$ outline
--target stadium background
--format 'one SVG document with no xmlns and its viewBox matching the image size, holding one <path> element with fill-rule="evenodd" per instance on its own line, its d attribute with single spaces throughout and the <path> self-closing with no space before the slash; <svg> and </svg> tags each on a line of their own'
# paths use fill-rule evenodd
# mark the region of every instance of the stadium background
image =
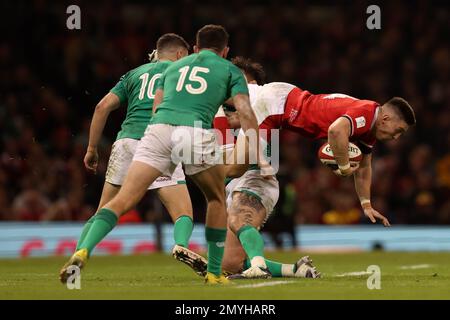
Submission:
<svg viewBox="0 0 450 320">
<path fill-rule="evenodd" d="M 193 46 L 197 28 L 209 23 L 223 24 L 230 34 L 230 57 L 242 54 L 262 63 L 266 70 L 268 81 L 286 81 L 315 93 L 329 93 L 338 92 L 382 102 L 395 95 L 405 97 L 416 110 L 418 124 L 400 140 L 376 146 L 372 191 L 374 208 L 387 215 L 393 224 L 450 225 L 450 65 L 449 28 L 450 12 L 445 2 L 413 1 L 391 1 L 381 4 L 382 30 L 368 30 L 366 26 L 366 8 L 372 2 L 288 1 L 229 1 L 224 4 L 201 1 L 172 1 L 166 3 L 142 1 L 5 1 L 0 4 L 2 37 L 0 41 L 0 221 L 84 221 L 94 213 L 100 195 L 110 148 L 125 114 L 125 107 L 111 114 L 105 130 L 100 152 L 99 172 L 95 177 L 85 172 L 82 161 L 87 143 L 89 124 L 95 105 L 125 72 L 145 62 L 160 35 L 167 32 L 175 32 L 181 35 Z M 337 178 L 316 159 L 316 151 L 320 144 L 289 134 L 282 135 L 280 178 L 282 185 L 282 196 L 272 219 L 267 225 L 268 230 L 295 232 L 293 225 L 367 224 L 361 213 L 352 180 Z M 170 220 L 153 195 L 148 195 L 135 211 L 125 216 L 122 222 L 149 222 L 159 224 Z M 66 7 L 75 3 L 81 7 L 81 30 L 67 30 L 66 25 Z M 190 184 L 196 222 L 204 222 L 204 200 L 195 187 Z"/>
</svg>

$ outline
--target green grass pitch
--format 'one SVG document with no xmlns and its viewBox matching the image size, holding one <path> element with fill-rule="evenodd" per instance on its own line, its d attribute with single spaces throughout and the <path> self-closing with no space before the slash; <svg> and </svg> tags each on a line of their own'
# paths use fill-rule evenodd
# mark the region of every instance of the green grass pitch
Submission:
<svg viewBox="0 0 450 320">
<path fill-rule="evenodd" d="M 450 299 L 450 253 L 420 253 L 372 252 L 374 253 L 310 254 L 317 268 L 322 272 L 323 279 L 311 279 L 275 278 L 268 280 L 245 280 L 235 281 L 230 286 L 205 286 L 202 279 L 193 273 L 188 267 L 165 254 L 154 254 L 138 256 L 125 256 L 93 257 L 83 271 L 80 290 L 69 290 L 58 281 L 58 271 L 67 258 L 34 258 L 11 260 L 0 260 L 0 299 L 184 299 L 354 299 Z M 381 269 L 381 290 L 368 290 L 367 285 L 368 275 L 350 274 L 365 271 L 369 265 L 378 265 Z M 266 255 L 272 259 L 287 262 L 292 262 L 305 253 L 293 252 L 273 252 Z"/>
</svg>

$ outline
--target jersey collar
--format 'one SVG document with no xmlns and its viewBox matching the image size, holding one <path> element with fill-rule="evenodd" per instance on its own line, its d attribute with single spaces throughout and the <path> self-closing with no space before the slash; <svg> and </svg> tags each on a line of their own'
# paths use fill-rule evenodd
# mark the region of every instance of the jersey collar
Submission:
<svg viewBox="0 0 450 320">
<path fill-rule="evenodd" d="M 372 130 L 378 117 L 380 109 L 380 106 L 378 106 L 375 111 L 375 112 L 371 125 L 371 130 Z"/>
</svg>

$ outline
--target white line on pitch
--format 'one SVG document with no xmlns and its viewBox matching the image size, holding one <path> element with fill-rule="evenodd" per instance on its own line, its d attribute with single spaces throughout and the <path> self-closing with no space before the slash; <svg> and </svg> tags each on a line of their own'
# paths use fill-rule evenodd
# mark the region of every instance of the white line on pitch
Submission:
<svg viewBox="0 0 450 320">
<path fill-rule="evenodd" d="M 407 270 L 410 269 L 414 270 L 415 269 L 422 269 L 429 268 L 433 265 L 427 264 L 420 264 L 418 265 L 408 265 L 400 266 L 399 268 L 403 270 Z"/>
<path fill-rule="evenodd" d="M 295 281 L 271 281 L 273 282 L 268 282 L 252 284 L 242 285 L 237 286 L 234 288 L 255 288 L 269 286 L 274 286 L 284 284 L 292 283 Z"/>
<path fill-rule="evenodd" d="M 372 274 L 371 272 L 363 271 L 360 271 L 356 272 L 352 272 L 344 273 L 336 275 L 336 277 L 354 276 L 358 276 Z"/>
</svg>

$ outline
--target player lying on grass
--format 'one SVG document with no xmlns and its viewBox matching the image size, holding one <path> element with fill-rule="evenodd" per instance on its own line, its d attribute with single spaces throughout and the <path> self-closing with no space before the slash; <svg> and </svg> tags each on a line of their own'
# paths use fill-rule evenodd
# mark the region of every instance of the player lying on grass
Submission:
<svg viewBox="0 0 450 320">
<path fill-rule="evenodd" d="M 156 52 L 158 60 L 140 66 L 126 73 L 109 93 L 98 103 L 92 119 L 89 137 L 89 145 L 84 159 L 84 163 L 87 170 L 96 173 L 98 162 L 98 154 L 97 149 L 105 124 L 110 113 L 124 104 L 128 104 L 126 117 L 117 136 L 112 148 L 98 210 L 113 198 L 119 191 L 132 160 L 138 144 L 151 118 L 156 83 L 170 63 L 188 55 L 189 46 L 183 38 L 175 34 L 170 33 L 162 36 L 158 39 Z M 173 174 L 159 177 L 149 186 L 147 190 L 156 190 L 159 197 L 175 223 L 174 230 L 175 243 L 180 246 L 187 247 L 193 228 L 191 200 L 185 182 L 185 177 L 180 163 L 176 168 Z M 102 215 L 96 214 L 89 219 L 84 226 L 76 248 L 76 252 L 82 248 L 93 248 L 91 243 L 96 242 L 98 235 L 103 233 L 104 225 L 100 224 L 93 225 L 96 219 L 102 220 L 107 219 Z M 68 275 L 64 266 L 60 274 L 61 281 L 66 282 Z"/>
<path fill-rule="evenodd" d="M 116 196 L 99 210 L 85 239 L 66 265 L 84 266 L 90 253 L 93 249 L 115 226 L 119 217 L 137 204 L 145 193 L 149 185 L 162 175 L 172 175 L 179 162 L 184 163 L 185 173 L 190 175 L 203 192 L 208 202 L 205 233 L 208 249 L 208 261 L 206 283 L 223 284 L 229 282 L 222 274 L 221 265 L 224 249 L 222 244 L 225 240 L 227 219 L 225 206 L 224 173 L 223 167 L 215 162 L 215 133 L 210 127 L 220 105 L 226 100 L 231 98 L 240 116 L 240 120 L 244 131 L 251 129 L 258 135 L 258 125 L 249 103 L 247 84 L 241 70 L 225 59 L 228 52 L 228 34 L 222 26 L 208 25 L 197 31 L 195 53 L 171 64 L 164 72 L 157 84 L 153 107 L 156 111 L 138 146 L 123 184 Z"/>
<path fill-rule="evenodd" d="M 354 174 L 355 188 L 365 215 L 374 223 L 379 219 L 385 227 L 390 225 L 388 219 L 371 207 L 370 201 L 371 171 L 371 152 L 376 140 L 387 141 L 399 138 L 412 125 L 416 122 L 414 111 L 403 98 L 393 98 L 383 105 L 369 100 L 361 100 L 342 94 L 323 94 L 315 95 L 287 83 L 270 83 L 263 86 L 257 85 L 255 75 L 261 67 L 248 60 L 240 58 L 235 60 L 250 82 L 249 87 L 250 100 L 261 128 L 266 129 L 281 129 L 294 131 L 306 137 L 317 139 L 327 138 L 340 169 L 334 173 L 343 176 L 349 176 Z M 227 186 L 232 202 L 229 212 L 228 225 L 237 235 L 250 261 L 250 267 L 238 276 L 244 278 L 264 277 L 264 272 L 269 278 L 270 264 L 264 262 L 263 255 L 264 242 L 257 230 L 264 220 L 264 212 L 271 212 L 266 209 L 276 202 L 278 194 L 275 185 L 271 188 L 261 188 L 259 184 L 251 184 L 251 177 L 257 176 L 257 171 L 248 170 L 248 165 L 236 165 L 227 168 L 227 176 L 243 176 L 233 184 Z M 241 267 L 244 253 L 237 242 L 233 242 L 226 251 L 224 259 L 224 269 L 233 271 Z M 348 155 L 348 141 L 354 141 L 360 148 L 364 155 L 359 166 L 350 167 Z M 238 124 L 231 124 L 239 120 L 230 106 L 225 110 L 226 120 L 233 127 L 238 127 Z M 246 210 L 236 210 L 236 204 L 243 199 Z M 258 210 L 254 208 L 257 203 L 265 204 L 266 210 L 261 210 L 263 206 L 259 207 L 261 213 L 255 214 Z M 249 202 L 250 194 L 243 195 L 247 189 L 253 193 L 253 199 Z M 227 252 L 230 252 L 230 260 L 227 260 Z M 225 261 L 232 261 L 229 266 Z M 238 231 L 245 230 L 246 234 Z"/>
</svg>

